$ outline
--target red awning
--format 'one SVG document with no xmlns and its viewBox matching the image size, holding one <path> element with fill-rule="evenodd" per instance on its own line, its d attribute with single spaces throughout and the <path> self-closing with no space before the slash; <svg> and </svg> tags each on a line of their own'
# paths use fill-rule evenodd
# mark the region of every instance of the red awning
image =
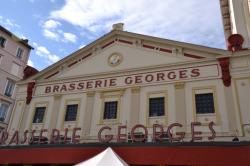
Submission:
<svg viewBox="0 0 250 166">
<path fill-rule="evenodd" d="M 109 146 L 111 146 L 114 151 L 129 164 L 156 164 L 179 165 L 250 165 L 250 142 L 242 143 L 211 143 L 207 144 L 201 143 L 197 143 L 162 144 L 158 143 L 158 144 L 127 143 L 121 144 L 89 144 L 67 145 L 50 145 L 14 147 L 2 147 L 0 150 L 0 163 L 7 163 L 12 164 L 16 163 L 29 164 L 35 163 L 46 164 L 75 164 L 90 158 L 99 153 Z"/>
</svg>

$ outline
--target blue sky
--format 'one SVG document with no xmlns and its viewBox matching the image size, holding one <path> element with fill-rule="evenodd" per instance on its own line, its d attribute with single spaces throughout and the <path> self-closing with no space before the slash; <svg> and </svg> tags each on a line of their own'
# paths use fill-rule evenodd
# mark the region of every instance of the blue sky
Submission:
<svg viewBox="0 0 250 166">
<path fill-rule="evenodd" d="M 124 30 L 132 32 L 155 36 L 163 38 L 196 44 L 218 48 L 225 48 L 225 43 L 219 4 L 219 0 L 135 0 L 48 0 L 9 0 L 1 2 L 0 19 L 0 24 L 14 33 L 21 38 L 25 38 L 29 39 L 29 43 L 35 48 L 31 53 L 30 57 L 29 64 L 40 70 L 41 70 L 100 37 L 111 30 L 112 24 L 122 22 L 125 24 Z"/>
</svg>

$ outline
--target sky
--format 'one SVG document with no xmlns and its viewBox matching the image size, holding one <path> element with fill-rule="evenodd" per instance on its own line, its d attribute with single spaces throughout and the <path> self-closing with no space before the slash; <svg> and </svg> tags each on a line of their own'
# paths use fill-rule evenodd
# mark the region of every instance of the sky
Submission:
<svg viewBox="0 0 250 166">
<path fill-rule="evenodd" d="M 1 2 L 0 13 L 0 24 L 21 38 L 29 39 L 29 44 L 35 48 L 31 52 L 28 64 L 40 70 L 45 68 L 63 58 L 94 41 L 112 30 L 112 25 L 120 22 L 124 23 L 124 30 L 137 33 L 184 42 L 196 44 L 216 48 L 220 48 L 225 49 L 225 42 L 221 16 L 220 11 L 219 0 L 125 0 L 6 0 Z"/>
</svg>

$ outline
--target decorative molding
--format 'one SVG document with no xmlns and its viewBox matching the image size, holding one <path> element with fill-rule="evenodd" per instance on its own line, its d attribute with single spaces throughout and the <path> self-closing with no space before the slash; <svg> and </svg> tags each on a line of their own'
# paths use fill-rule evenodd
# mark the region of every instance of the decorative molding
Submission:
<svg viewBox="0 0 250 166">
<path fill-rule="evenodd" d="M 121 39 L 119 39 L 116 41 L 123 43 L 132 45 L 133 43 L 133 42 Z"/>
<path fill-rule="evenodd" d="M 185 85 L 185 83 L 183 82 L 178 82 L 174 84 L 176 90 L 177 89 L 183 89 Z"/>
<path fill-rule="evenodd" d="M 139 93 L 141 88 L 142 87 L 132 87 L 131 90 L 132 93 Z"/>
<path fill-rule="evenodd" d="M 111 41 L 101 46 L 101 49 L 103 49 L 107 47 L 115 42 L 114 40 Z"/>
<path fill-rule="evenodd" d="M 112 67 L 118 66 L 118 65 L 122 63 L 123 59 L 123 57 L 121 53 L 115 52 L 113 53 L 109 56 L 107 62 L 108 60 L 108 65 Z"/>
<path fill-rule="evenodd" d="M 45 77 L 45 79 L 48 79 L 54 76 L 60 72 L 58 71 L 55 72 L 55 73 L 48 75 L 50 76 Z"/>
<path fill-rule="evenodd" d="M 239 51 L 242 50 L 242 45 L 244 41 L 244 39 L 242 35 L 238 34 L 233 34 L 229 36 L 227 40 L 228 42 L 228 50 L 232 51 L 233 52 Z"/>
<path fill-rule="evenodd" d="M 86 93 L 87 97 L 93 97 L 95 95 L 95 91 L 90 91 Z"/>
<path fill-rule="evenodd" d="M 168 53 L 172 53 L 172 50 L 167 49 L 163 48 L 160 48 L 159 51 L 160 51 Z"/>
<path fill-rule="evenodd" d="M 143 44 L 142 46 L 145 48 L 151 49 L 155 49 L 155 46 L 154 46 Z"/>
<path fill-rule="evenodd" d="M 31 100 L 32 100 L 32 96 L 33 92 L 36 82 L 34 81 L 30 82 L 29 82 L 27 86 L 27 92 L 26 103 L 27 105 L 30 104 Z"/>
<path fill-rule="evenodd" d="M 223 57 L 225 58 L 220 58 L 218 59 L 221 69 L 222 73 L 222 77 L 223 83 L 226 87 L 229 87 L 231 84 L 231 78 L 229 66 L 230 65 L 230 61 L 229 57 Z"/>
<path fill-rule="evenodd" d="M 198 59 L 202 59 L 206 57 L 203 57 L 196 55 L 185 53 L 184 52 L 184 56 L 191 58 Z"/>
<path fill-rule="evenodd" d="M 70 67 L 78 63 L 78 61 L 76 59 L 75 61 L 69 64 L 68 67 Z"/>
</svg>

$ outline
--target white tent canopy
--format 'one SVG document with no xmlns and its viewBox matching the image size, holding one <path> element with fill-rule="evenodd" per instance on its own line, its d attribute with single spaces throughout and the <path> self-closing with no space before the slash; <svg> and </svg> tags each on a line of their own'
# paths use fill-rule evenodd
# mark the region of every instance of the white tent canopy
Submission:
<svg viewBox="0 0 250 166">
<path fill-rule="evenodd" d="M 128 164 L 124 161 L 109 147 L 110 148 L 108 148 L 99 154 L 85 161 L 75 165 L 76 166 L 128 166 Z"/>
</svg>

